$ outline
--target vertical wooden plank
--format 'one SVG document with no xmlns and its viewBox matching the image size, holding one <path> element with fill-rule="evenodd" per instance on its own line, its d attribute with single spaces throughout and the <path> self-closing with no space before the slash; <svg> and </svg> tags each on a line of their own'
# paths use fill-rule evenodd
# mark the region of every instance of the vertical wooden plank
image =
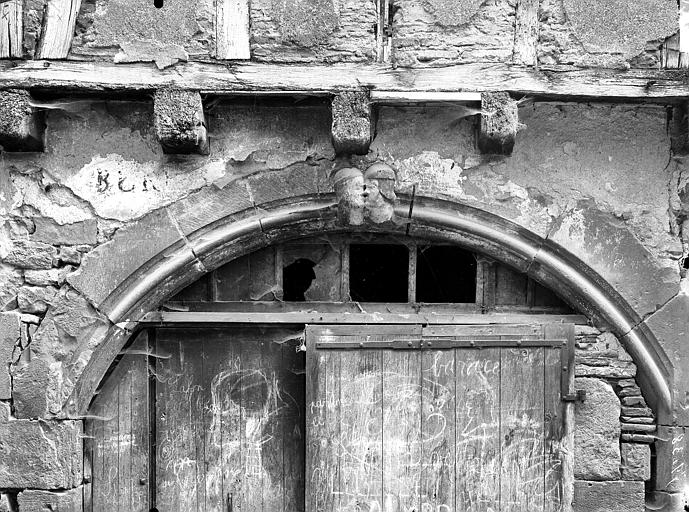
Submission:
<svg viewBox="0 0 689 512">
<path fill-rule="evenodd" d="M 418 249 L 416 245 L 409 245 L 409 259 L 408 282 L 408 302 L 412 304 L 416 303 L 416 292 L 417 270 L 417 263 Z"/>
<path fill-rule="evenodd" d="M 205 412 L 208 402 L 208 391 L 205 386 L 204 376 L 204 367 L 206 362 L 205 351 L 205 339 L 213 336 L 214 331 L 207 330 L 196 333 L 193 339 L 184 339 L 185 349 L 185 356 L 187 363 L 184 369 L 188 384 L 188 428 L 191 437 L 190 441 L 195 475 L 196 509 L 200 512 L 205 511 L 206 499 L 206 443 Z"/>
<path fill-rule="evenodd" d="M 130 450 L 132 492 L 131 497 L 131 512 L 146 512 L 150 509 L 149 504 L 149 484 L 150 430 L 148 370 L 147 352 L 148 346 L 148 332 L 143 332 L 133 347 L 137 354 L 126 356 L 132 358 L 131 379 L 131 452 Z"/>
<path fill-rule="evenodd" d="M 383 423 L 382 376 L 382 351 L 367 349 L 363 351 L 341 351 L 340 384 L 341 388 L 340 397 L 341 424 L 340 437 L 340 510 L 382 510 L 383 497 L 382 438 Z"/>
<path fill-rule="evenodd" d="M 339 509 L 340 474 L 339 470 L 340 410 L 340 354 L 336 351 L 315 351 L 316 336 L 307 326 L 307 351 L 306 396 L 307 411 L 306 424 L 306 512 L 331 512 Z"/>
<path fill-rule="evenodd" d="M 500 379 L 501 365 L 499 347 L 479 350 L 455 349 L 456 407 L 456 510 L 470 510 L 476 512 L 490 512 L 500 510 L 500 489 L 501 469 L 500 446 L 500 415 L 501 393 Z"/>
<path fill-rule="evenodd" d="M 679 5 L 680 5 L 679 20 L 679 62 L 678 67 L 685 67 L 689 66 L 689 0 L 680 0 Z"/>
<path fill-rule="evenodd" d="M 243 59 L 245 60 L 250 58 L 250 17 L 249 0 L 217 0 L 216 7 L 216 58 L 221 59 Z"/>
<path fill-rule="evenodd" d="M 263 424 L 260 443 L 263 478 L 263 510 L 267 512 L 284 510 L 284 482 L 283 437 L 285 417 L 285 400 L 289 400 L 284 394 L 281 369 L 282 365 L 282 347 L 272 339 L 275 332 L 268 331 L 260 343 L 261 357 L 261 368 L 266 380 L 266 395 L 263 416 Z"/>
<path fill-rule="evenodd" d="M 21 58 L 23 50 L 22 48 L 23 40 L 23 27 L 22 0 L 6 0 L 0 4 L 0 58 Z"/>
<path fill-rule="evenodd" d="M 102 410 L 103 420 L 102 426 L 103 430 L 101 457 L 103 466 L 100 486 L 103 491 L 98 502 L 94 504 L 94 508 L 99 511 L 103 505 L 103 510 L 109 509 L 115 511 L 120 511 L 119 471 L 119 388 L 120 372 L 115 371 L 110 376 L 101 390 L 105 399 Z"/>
<path fill-rule="evenodd" d="M 284 408 L 283 438 L 284 454 L 283 458 L 284 476 L 284 512 L 303 512 L 305 508 L 305 469 L 304 462 L 305 450 L 305 352 L 297 352 L 298 340 L 293 340 L 282 345 L 282 358 L 281 377 Z"/>
<path fill-rule="evenodd" d="M 131 415 L 132 371 L 130 367 L 127 371 L 122 374 L 118 384 L 118 468 L 119 510 L 124 511 L 131 510 L 132 485 L 131 462 L 131 446 L 132 442 Z M 125 356 L 120 364 L 125 363 L 124 359 L 133 356 Z"/>
<path fill-rule="evenodd" d="M 157 408 L 156 426 L 157 438 L 156 471 L 157 506 L 158 510 L 197 510 L 197 467 L 195 434 L 191 420 L 191 405 L 194 399 L 194 376 L 189 367 L 192 361 L 201 357 L 201 351 L 183 342 L 183 337 L 171 330 L 162 329 L 158 332 L 156 353 L 170 357 L 160 359 L 157 368 L 156 400 Z"/>
<path fill-rule="evenodd" d="M 501 353 L 501 383 L 500 387 L 501 399 L 500 419 L 501 467 L 500 498 L 502 511 L 513 512 L 528 510 L 543 510 L 544 503 L 544 348 L 502 348 Z"/>
<path fill-rule="evenodd" d="M 81 0 L 52 0 L 48 2 L 44 21 L 42 34 L 37 51 L 36 58 L 41 59 L 63 59 L 67 57 L 75 30 L 76 21 L 80 8 Z"/>
<path fill-rule="evenodd" d="M 242 459 L 244 470 L 242 482 L 240 507 L 243 512 L 263 511 L 263 473 L 262 446 L 263 438 L 262 425 L 269 419 L 265 417 L 266 409 L 268 378 L 262 365 L 261 351 L 258 343 L 241 340 L 241 358 L 242 370 L 239 390 L 241 398 L 241 423 L 243 434 L 241 441 Z"/>
<path fill-rule="evenodd" d="M 562 444 L 564 431 L 564 403 L 561 399 L 560 385 L 561 367 L 561 350 L 557 348 L 546 348 L 544 355 L 544 431 L 545 435 L 544 444 L 544 512 L 561 512 L 563 503 L 563 459 L 564 453 Z"/>
<path fill-rule="evenodd" d="M 539 26 L 538 16 L 539 6 L 539 0 L 518 0 L 516 13 L 515 34 L 513 57 L 513 62 L 520 65 L 533 66 L 537 66 L 537 50 Z"/>
<path fill-rule="evenodd" d="M 422 454 L 421 449 L 421 354 L 417 351 L 395 351 L 385 350 L 383 356 L 383 510 L 420 510 L 419 484 L 421 479 Z"/>
<path fill-rule="evenodd" d="M 205 431 L 204 454 L 205 478 L 204 486 L 205 506 L 205 511 L 224 510 L 226 501 L 223 488 L 222 434 L 223 436 L 222 421 L 223 415 L 226 410 L 225 377 L 225 372 L 230 372 L 234 369 L 231 357 L 233 345 L 212 334 L 202 341 L 203 356 L 202 361 L 202 386 L 204 391 L 203 410 L 203 423 Z"/>
<path fill-rule="evenodd" d="M 455 500 L 455 419 L 456 402 L 455 355 L 453 349 L 443 351 L 423 351 L 422 356 L 422 381 L 421 385 L 422 403 L 421 433 L 422 437 L 422 459 L 423 463 L 420 494 L 422 511 L 456 511 Z"/>
</svg>

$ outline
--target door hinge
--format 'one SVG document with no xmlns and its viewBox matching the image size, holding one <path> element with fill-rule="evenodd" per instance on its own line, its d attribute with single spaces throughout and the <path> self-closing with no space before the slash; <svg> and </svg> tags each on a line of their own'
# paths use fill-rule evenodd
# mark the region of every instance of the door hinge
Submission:
<svg viewBox="0 0 689 512">
<path fill-rule="evenodd" d="M 569 402 L 581 402 L 585 401 L 586 397 L 586 391 L 584 390 L 577 390 L 576 393 L 572 393 L 568 394 L 562 396 L 562 401 Z"/>
</svg>

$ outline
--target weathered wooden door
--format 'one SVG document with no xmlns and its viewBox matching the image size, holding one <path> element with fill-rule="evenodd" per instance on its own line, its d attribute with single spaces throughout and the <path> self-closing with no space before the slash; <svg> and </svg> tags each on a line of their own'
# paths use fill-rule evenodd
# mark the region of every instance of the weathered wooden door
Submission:
<svg viewBox="0 0 689 512">
<path fill-rule="evenodd" d="M 232 328 L 158 329 L 141 338 L 126 352 L 94 402 L 92 416 L 88 421 L 87 472 L 93 483 L 87 491 L 87 510 L 99 511 L 144 512 L 154 508 L 161 512 L 197 511 L 204 512 L 276 511 L 295 512 L 304 510 L 304 356 L 295 349 L 301 344 L 303 330 L 261 326 Z"/>
<path fill-rule="evenodd" d="M 455 326 L 422 328 L 418 326 L 311 326 L 307 328 L 306 456 L 307 512 L 354 511 L 397 512 L 513 512 L 562 510 L 566 500 L 564 483 L 570 466 L 565 459 L 571 437 L 566 431 L 564 395 L 570 393 L 573 335 L 571 326 L 514 325 L 508 326 Z"/>
</svg>

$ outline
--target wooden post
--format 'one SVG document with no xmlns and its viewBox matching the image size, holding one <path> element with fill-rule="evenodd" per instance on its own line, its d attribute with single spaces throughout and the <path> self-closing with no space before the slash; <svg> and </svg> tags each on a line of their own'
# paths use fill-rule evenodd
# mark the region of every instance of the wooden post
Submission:
<svg viewBox="0 0 689 512">
<path fill-rule="evenodd" d="M 155 92 L 154 101 L 154 121 L 157 136 L 165 153 L 180 154 L 198 153 L 203 154 L 208 154 L 208 140 L 201 95 L 197 92 L 174 89 L 162 89 Z"/>
<path fill-rule="evenodd" d="M 11 0 L 0 3 L 0 58 L 22 58 L 23 29 L 22 6 L 22 0 Z"/>
<path fill-rule="evenodd" d="M 539 26 L 538 18 L 539 4 L 539 0 L 518 0 L 516 15 L 515 36 L 513 56 L 513 63 L 530 66 L 537 66 L 537 49 Z"/>
<path fill-rule="evenodd" d="M 217 0 L 216 5 L 216 58 L 221 59 L 243 59 L 245 60 L 250 58 L 250 17 L 249 0 Z"/>
<path fill-rule="evenodd" d="M 337 154 L 367 154 L 371 143 L 373 127 L 371 117 L 371 105 L 368 92 L 343 92 L 336 95 L 332 101 L 332 140 L 334 148 Z"/>
<path fill-rule="evenodd" d="M 505 92 L 486 92 L 482 94 L 481 107 L 481 125 L 478 142 L 480 151 L 485 154 L 511 155 L 519 126 L 518 117 L 518 103 Z"/>
<path fill-rule="evenodd" d="M 680 0 L 679 27 L 679 37 L 680 39 L 679 56 L 678 68 L 685 68 L 689 67 L 689 0 Z"/>
<path fill-rule="evenodd" d="M 44 141 L 43 143 L 44 126 L 43 115 L 37 111 L 31 104 L 29 92 L 22 90 L 6 90 L 0 92 L 0 145 L 4 151 L 15 152 L 43 151 Z"/>
<path fill-rule="evenodd" d="M 36 58 L 41 59 L 63 59 L 67 57 L 75 31 L 76 21 L 80 8 L 81 0 L 50 0 L 48 3 L 42 33 L 38 47 Z"/>
</svg>

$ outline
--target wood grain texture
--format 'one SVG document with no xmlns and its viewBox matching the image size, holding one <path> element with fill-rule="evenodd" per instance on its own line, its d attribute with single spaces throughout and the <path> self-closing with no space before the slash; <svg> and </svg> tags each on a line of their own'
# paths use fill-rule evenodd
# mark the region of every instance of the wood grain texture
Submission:
<svg viewBox="0 0 689 512">
<path fill-rule="evenodd" d="M 9 58 L 22 58 L 23 28 L 23 4 L 22 0 L 9 0 L 4 2 L 0 3 L 0 59 Z"/>
<path fill-rule="evenodd" d="M 533 66 L 537 65 L 537 50 L 539 27 L 539 23 L 538 16 L 539 12 L 540 0 L 518 0 L 516 13 L 514 46 L 513 55 L 513 62 L 520 65 Z"/>
<path fill-rule="evenodd" d="M 501 373 L 500 392 L 501 396 L 500 425 L 501 456 L 500 509 L 506 512 L 515 512 L 527 510 L 542 510 L 544 505 L 544 371 L 543 348 L 503 349 L 501 349 Z M 557 381 L 549 384 L 557 386 Z"/>
<path fill-rule="evenodd" d="M 419 490 L 422 468 L 421 415 L 421 353 L 417 351 L 395 351 L 385 350 L 383 355 L 383 495 L 382 510 L 420 510 L 421 504 Z"/>
<path fill-rule="evenodd" d="M 500 347 L 478 351 L 466 349 L 455 351 L 455 366 L 457 399 L 456 414 L 456 510 L 474 510 L 478 512 L 489 512 L 493 510 L 500 510 L 501 470 L 500 429 L 501 385 Z"/>
<path fill-rule="evenodd" d="M 148 92 L 164 87 L 173 87 L 205 93 L 230 94 L 282 94 L 327 95 L 335 91 L 370 89 L 398 92 L 472 92 L 501 91 L 552 98 L 647 99 L 666 101 L 689 97 L 689 86 L 685 71 L 646 69 L 616 69 L 580 68 L 569 66 L 541 66 L 538 71 L 520 66 L 492 63 L 471 63 L 440 68 L 404 69 L 385 65 L 339 64 L 319 66 L 268 64 L 251 62 L 228 65 L 196 62 L 179 64 L 164 70 L 159 70 L 152 64 L 117 64 L 96 62 L 52 61 L 48 65 L 40 59 L 18 63 L 0 62 L 0 88 L 37 88 L 62 91 L 66 90 L 123 92 Z"/>
<path fill-rule="evenodd" d="M 544 512 L 561 512 L 564 501 L 564 490 L 563 486 L 565 446 L 565 426 L 564 422 L 565 404 L 561 399 L 560 387 L 550 384 L 560 382 L 561 368 L 561 350 L 547 347 L 544 351 L 544 432 L 545 436 L 544 443 Z"/>
<path fill-rule="evenodd" d="M 455 354 L 452 349 L 442 351 L 426 351 L 422 352 L 421 381 L 422 411 L 421 422 L 422 450 L 422 470 L 420 488 L 421 510 L 456 510 L 455 501 L 455 490 L 456 432 L 455 428 L 456 414 L 456 403 Z"/>
<path fill-rule="evenodd" d="M 70 48 L 76 25 L 76 19 L 80 9 L 81 4 L 81 0 L 50 0 L 47 4 L 42 33 L 36 54 L 36 58 L 41 59 L 62 59 L 66 58 Z"/>
<path fill-rule="evenodd" d="M 216 7 L 216 58 L 229 60 L 250 59 L 250 29 L 249 0 L 217 0 Z"/>
</svg>

